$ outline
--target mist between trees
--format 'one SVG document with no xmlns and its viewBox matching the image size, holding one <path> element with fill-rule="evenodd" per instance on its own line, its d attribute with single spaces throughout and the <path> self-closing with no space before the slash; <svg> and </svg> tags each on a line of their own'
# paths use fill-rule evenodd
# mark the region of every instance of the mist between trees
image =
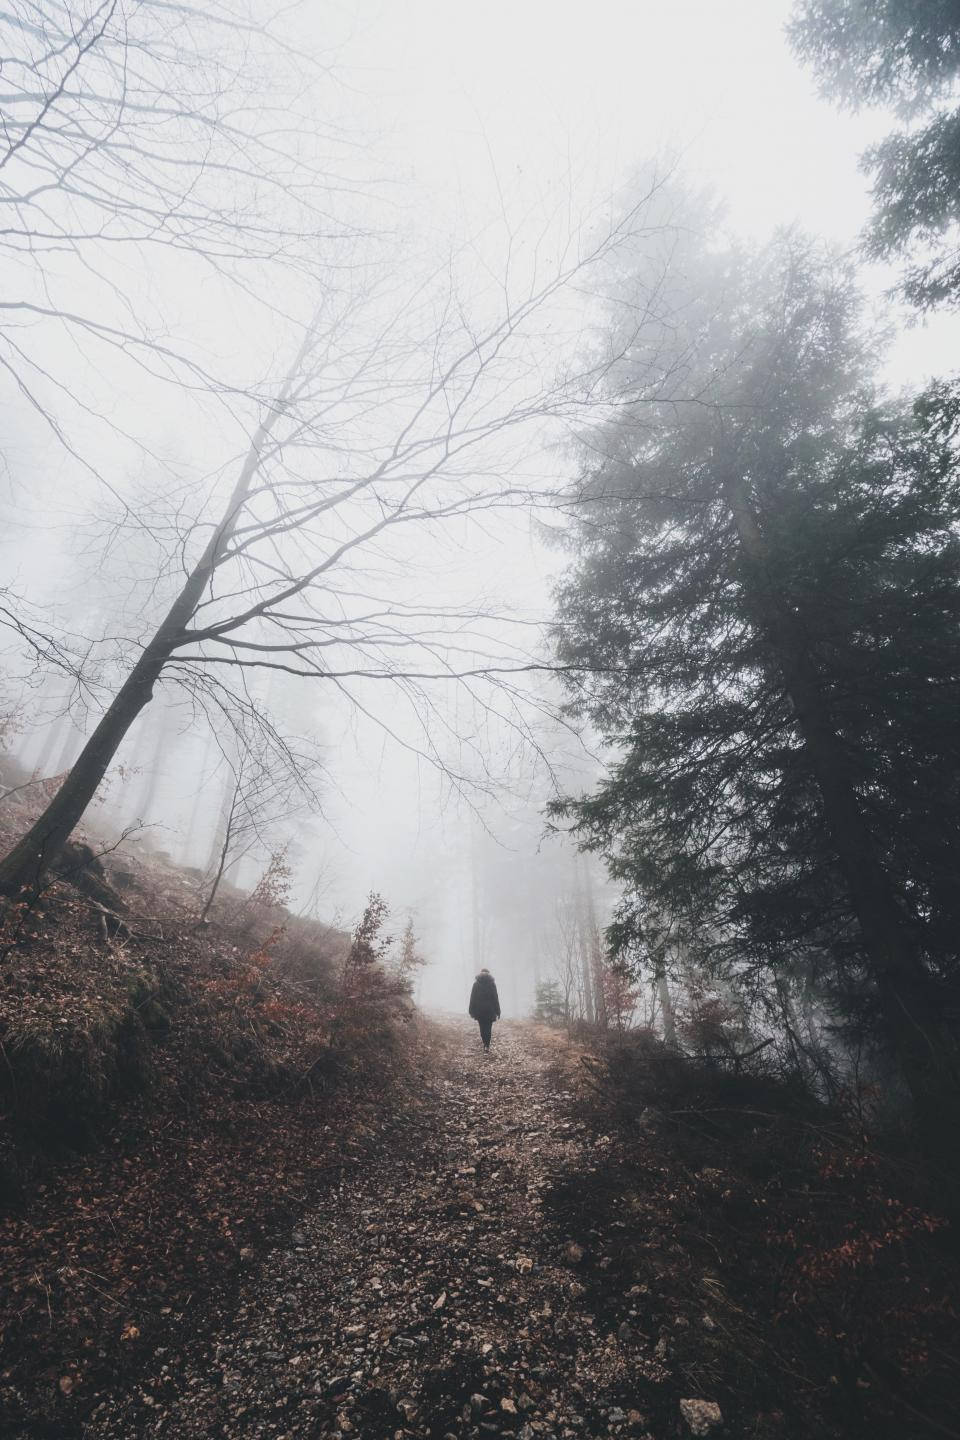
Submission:
<svg viewBox="0 0 960 1440">
<path fill-rule="evenodd" d="M 26 665 L 10 696 L 48 723 L 27 726 L 15 790 L 34 772 L 56 791 L 0 867 L 8 895 L 37 887 L 95 794 L 103 837 L 171 849 L 141 823 L 174 822 L 178 857 L 209 874 L 205 915 L 224 877 L 253 884 L 271 854 L 319 845 L 310 818 L 339 771 L 322 738 L 351 712 L 438 774 L 440 787 L 470 807 L 545 758 L 536 718 L 554 708 L 536 687 L 554 666 L 539 618 L 509 612 L 488 586 L 481 559 L 457 557 L 490 544 L 482 527 L 550 498 L 528 461 L 546 425 L 577 414 L 590 378 L 575 350 L 584 282 L 601 257 L 632 233 L 669 223 L 651 209 L 663 177 L 622 209 L 571 227 L 546 214 L 541 235 L 519 247 L 507 223 L 417 259 L 403 252 L 404 235 L 382 231 L 390 190 L 375 199 L 358 136 L 309 117 L 336 113 L 339 76 L 237 10 L 178 12 L 147 4 L 131 15 L 111 7 L 10 17 L 10 31 L 31 41 L 10 106 L 9 192 L 19 205 L 7 242 L 22 264 L 23 297 L 6 304 L 7 373 L 18 397 L 22 451 L 33 461 L 54 442 L 75 490 L 62 554 L 64 485 L 32 505 L 38 576 L 11 587 L 4 615 Z M 197 317 L 184 313 L 184 294 L 212 296 Z M 301 128 L 276 127 L 281 99 Z M 322 883 L 314 854 L 305 903 Z"/>
<path fill-rule="evenodd" d="M 348 714 L 433 773 L 437 797 L 473 815 L 463 858 L 472 894 L 462 955 L 514 963 L 550 1020 L 660 1025 L 668 1040 L 734 1066 L 757 1049 L 828 1098 L 874 1096 L 872 1120 L 912 1113 L 926 1148 L 942 1165 L 944 1107 L 957 1105 L 958 759 L 957 391 L 946 379 L 911 397 L 885 395 L 876 378 L 882 339 L 864 316 L 854 266 L 798 232 L 752 250 L 726 240 L 711 198 L 690 192 L 671 163 L 644 166 L 611 202 L 571 224 L 562 207 L 519 235 L 505 213 L 480 232 L 415 254 L 403 196 L 384 184 L 340 97 L 336 58 L 312 59 L 291 34 L 231 5 L 17 5 L 3 22 L 5 150 L 0 162 L 9 284 L 0 307 L 12 494 L 27 493 L 32 536 L 4 591 L 7 788 L 31 794 L 31 820 L 0 863 L 0 887 L 13 903 L 36 896 L 96 796 L 99 840 L 109 847 L 148 817 L 177 810 L 177 857 L 205 875 L 204 919 L 225 878 L 248 888 L 299 850 L 310 856 L 340 757 L 326 739 Z M 536 612 L 512 611 L 486 584 L 485 563 L 513 524 L 531 518 L 566 557 L 552 628 Z M 485 806 L 510 783 L 524 838 L 551 821 L 588 854 L 556 844 L 505 879 Z M 949 265 L 909 283 L 925 304 L 954 293 Z M 304 908 L 322 904 L 322 878 L 309 860 L 297 882 Z M 608 930 L 593 854 L 622 898 Z M 892 187 L 890 148 L 881 155 L 881 200 Z"/>
</svg>

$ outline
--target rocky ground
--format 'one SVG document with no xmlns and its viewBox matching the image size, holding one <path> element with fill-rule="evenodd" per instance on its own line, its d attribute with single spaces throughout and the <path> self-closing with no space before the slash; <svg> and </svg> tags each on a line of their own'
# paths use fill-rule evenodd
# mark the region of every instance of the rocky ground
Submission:
<svg viewBox="0 0 960 1440">
<path fill-rule="evenodd" d="M 536 1027 L 502 1023 L 487 1057 L 471 1024 L 452 1022 L 433 1029 L 425 1043 L 419 1097 L 394 1129 L 389 1150 L 358 1169 L 303 1217 L 288 1238 L 252 1270 L 231 1311 L 191 1346 L 158 1349 L 132 1395 L 101 1405 L 87 1424 L 90 1440 L 135 1435 L 173 1437 L 477 1437 L 506 1434 L 534 1437 L 642 1436 L 651 1432 L 649 1398 L 669 1379 L 666 1337 L 640 1333 L 636 1323 L 646 1285 L 618 1294 L 618 1313 L 600 1322 L 591 1309 L 587 1269 L 603 1274 L 606 1246 L 617 1236 L 566 1232 L 563 1207 L 554 1203 L 570 1176 L 595 1174 L 604 1145 L 564 1109 L 565 1069 L 576 1059 L 564 1043 Z M 718 1409 L 707 1396 L 679 1396 L 669 1384 L 670 1434 L 708 1434 L 721 1426 Z"/>
</svg>

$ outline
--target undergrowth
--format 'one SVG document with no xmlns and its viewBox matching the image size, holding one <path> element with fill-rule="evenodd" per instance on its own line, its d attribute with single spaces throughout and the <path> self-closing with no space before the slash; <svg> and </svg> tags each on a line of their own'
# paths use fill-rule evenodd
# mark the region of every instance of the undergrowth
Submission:
<svg viewBox="0 0 960 1440">
<path fill-rule="evenodd" d="M 955 1436 L 960 1361 L 955 1343 L 960 1292 L 960 1260 L 952 1228 L 937 1210 L 918 1166 L 863 1134 L 853 1120 L 813 1100 L 801 1089 L 760 1073 L 732 1073 L 670 1052 L 649 1032 L 633 1032 L 582 1057 L 578 1108 L 597 1134 L 600 1160 L 593 1174 L 572 1177 L 548 1199 L 546 1212 L 564 1227 L 615 1224 L 624 1236 L 617 1267 L 595 1276 L 591 1301 L 601 1313 L 607 1297 L 635 1294 L 639 1326 L 662 1342 L 681 1391 L 717 1400 L 732 1431 L 752 1440 L 771 1438 Z"/>
</svg>

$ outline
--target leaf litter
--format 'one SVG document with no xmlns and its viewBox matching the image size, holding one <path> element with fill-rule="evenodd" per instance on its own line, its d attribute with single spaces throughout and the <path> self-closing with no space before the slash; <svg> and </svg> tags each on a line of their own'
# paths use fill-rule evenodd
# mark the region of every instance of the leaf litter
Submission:
<svg viewBox="0 0 960 1440">
<path fill-rule="evenodd" d="M 668 1373 L 649 1346 L 600 1326 L 583 1302 L 588 1290 L 576 1278 L 589 1251 L 589 1236 L 562 1236 L 545 1217 L 544 1198 L 563 1176 L 598 1162 L 586 1125 L 558 1114 L 566 1099 L 560 1055 L 576 1056 L 557 1037 L 530 1025 L 501 1023 L 490 1055 L 481 1053 L 473 1026 L 453 1021 L 431 1029 L 423 1082 L 389 1145 L 333 1186 L 246 1278 L 231 1314 L 177 1357 L 158 1352 L 131 1394 L 102 1402 L 84 1427 L 91 1440 L 113 1437 L 310 1437 L 314 1440 L 418 1440 L 514 1434 L 528 1440 L 615 1435 L 648 1437 L 648 1416 L 624 1397 Z"/>
</svg>

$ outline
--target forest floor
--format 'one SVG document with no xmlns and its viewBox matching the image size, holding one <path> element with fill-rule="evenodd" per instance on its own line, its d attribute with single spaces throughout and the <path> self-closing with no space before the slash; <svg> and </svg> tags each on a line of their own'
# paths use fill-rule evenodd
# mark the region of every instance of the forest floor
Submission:
<svg viewBox="0 0 960 1440">
<path fill-rule="evenodd" d="M 953 1434 L 876 1405 L 878 1377 L 860 1370 L 844 1373 L 832 1342 L 823 1363 L 787 1338 L 775 1340 L 785 1302 L 751 1276 L 710 1209 L 713 1194 L 763 1266 L 769 1225 L 761 1192 L 707 1164 L 691 1168 L 656 1130 L 620 1131 L 585 1101 L 582 1053 L 562 1036 L 530 1023 L 501 1022 L 486 1056 L 471 1022 L 451 1020 L 410 1027 L 413 1083 L 370 1143 L 347 1165 L 218 1298 L 214 1292 L 159 1344 L 130 1316 L 129 1373 L 88 1412 L 80 1431 L 89 1440 L 264 1436 L 274 1440 L 413 1440 L 518 1435 L 524 1440 L 685 1439 L 691 1435 L 758 1440 Z"/>
<path fill-rule="evenodd" d="M 614 1314 L 592 1314 L 586 1270 L 602 1274 L 616 1253 L 617 1229 L 589 1234 L 581 1217 L 572 1226 L 556 1198 L 571 1175 L 587 1180 L 611 1140 L 591 1136 L 585 1123 L 563 1114 L 565 1078 L 576 1064 L 576 1052 L 556 1035 L 532 1025 L 500 1023 L 487 1056 L 471 1023 L 450 1021 L 427 1030 L 417 1099 L 391 1129 L 387 1150 L 322 1197 L 248 1278 L 233 1303 L 193 1345 L 158 1350 L 133 1394 L 102 1404 L 88 1420 L 88 1436 L 356 1437 L 360 1440 L 436 1436 L 642 1436 L 652 1421 L 644 1396 L 671 1379 L 662 1335 L 642 1335 L 633 1328 L 646 1287 L 615 1296 Z M 680 1420 L 679 1397 L 671 1383 L 666 1407 L 671 1413 L 668 1434 L 692 1433 Z M 693 1408 L 689 1414 L 706 1427 L 712 1411 Z"/>
</svg>

